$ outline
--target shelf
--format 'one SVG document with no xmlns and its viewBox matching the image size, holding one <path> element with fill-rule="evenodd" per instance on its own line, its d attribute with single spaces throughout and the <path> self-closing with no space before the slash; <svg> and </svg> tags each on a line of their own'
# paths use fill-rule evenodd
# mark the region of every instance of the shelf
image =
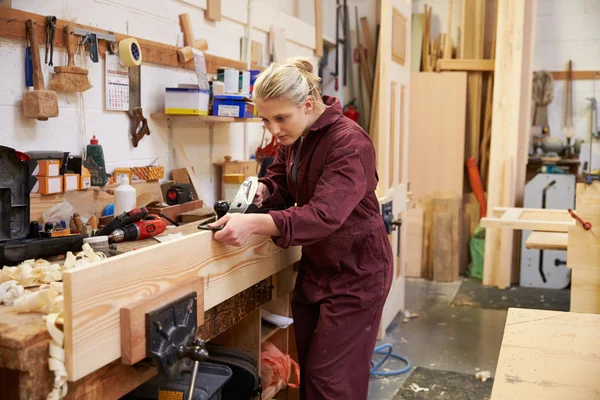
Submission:
<svg viewBox="0 0 600 400">
<path fill-rule="evenodd" d="M 280 330 L 282 329 L 268 322 L 264 321 L 261 320 L 261 343 L 263 343 L 270 338 L 276 333 Z"/>
<path fill-rule="evenodd" d="M 172 119 L 182 120 L 200 123 L 241 123 L 245 122 L 252 123 L 261 123 L 263 119 L 257 118 L 244 118 L 222 117 L 210 115 L 207 116 L 195 115 L 165 114 L 166 113 L 156 112 L 151 114 L 151 118 L 158 120 L 174 120 Z"/>
</svg>

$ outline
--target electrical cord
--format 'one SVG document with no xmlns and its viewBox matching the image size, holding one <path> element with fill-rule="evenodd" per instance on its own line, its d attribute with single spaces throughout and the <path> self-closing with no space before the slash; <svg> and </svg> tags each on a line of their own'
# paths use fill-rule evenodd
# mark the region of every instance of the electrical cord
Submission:
<svg viewBox="0 0 600 400">
<path fill-rule="evenodd" d="M 382 344 L 384 345 L 377 346 L 374 350 L 374 354 L 380 354 L 385 356 L 379 362 L 371 361 L 371 365 L 370 374 L 374 376 L 388 376 L 399 375 L 408 372 L 412 368 L 410 361 L 405 357 L 399 355 L 392 352 L 393 349 L 391 344 Z M 390 371 L 379 371 L 377 370 L 391 357 L 395 358 L 407 364 L 405 367 L 401 369 Z"/>
</svg>

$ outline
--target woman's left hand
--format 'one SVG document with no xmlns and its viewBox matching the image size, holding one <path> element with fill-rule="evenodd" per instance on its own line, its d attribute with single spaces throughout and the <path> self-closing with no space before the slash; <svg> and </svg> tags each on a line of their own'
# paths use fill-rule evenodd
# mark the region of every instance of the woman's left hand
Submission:
<svg viewBox="0 0 600 400">
<path fill-rule="evenodd" d="M 238 214 L 228 214 L 213 223 L 209 224 L 210 227 L 215 227 L 225 225 L 223 229 L 214 233 L 214 238 L 217 240 L 232 246 L 242 246 L 254 232 L 254 225 L 252 215 Z"/>
</svg>

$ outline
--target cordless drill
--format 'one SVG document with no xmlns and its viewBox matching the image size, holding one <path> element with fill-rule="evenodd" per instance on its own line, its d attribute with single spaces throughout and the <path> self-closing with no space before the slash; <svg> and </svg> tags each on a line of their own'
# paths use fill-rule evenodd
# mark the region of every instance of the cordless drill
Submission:
<svg viewBox="0 0 600 400">
<path fill-rule="evenodd" d="M 150 214 L 146 218 L 131 223 L 113 231 L 108 237 L 110 242 L 117 242 L 141 240 L 161 234 L 166 230 L 166 224 L 164 220 L 157 215 Z"/>
</svg>

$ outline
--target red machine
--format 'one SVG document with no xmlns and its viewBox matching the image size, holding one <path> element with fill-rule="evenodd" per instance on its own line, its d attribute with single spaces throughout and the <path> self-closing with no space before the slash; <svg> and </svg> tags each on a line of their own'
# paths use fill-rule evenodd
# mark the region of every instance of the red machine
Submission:
<svg viewBox="0 0 600 400">
<path fill-rule="evenodd" d="M 109 236 L 109 241 L 113 242 L 130 241 L 141 240 L 161 234 L 165 231 L 167 225 L 163 219 L 157 215 L 152 214 L 143 219 L 124 226 L 121 228 L 114 230 Z"/>
</svg>

